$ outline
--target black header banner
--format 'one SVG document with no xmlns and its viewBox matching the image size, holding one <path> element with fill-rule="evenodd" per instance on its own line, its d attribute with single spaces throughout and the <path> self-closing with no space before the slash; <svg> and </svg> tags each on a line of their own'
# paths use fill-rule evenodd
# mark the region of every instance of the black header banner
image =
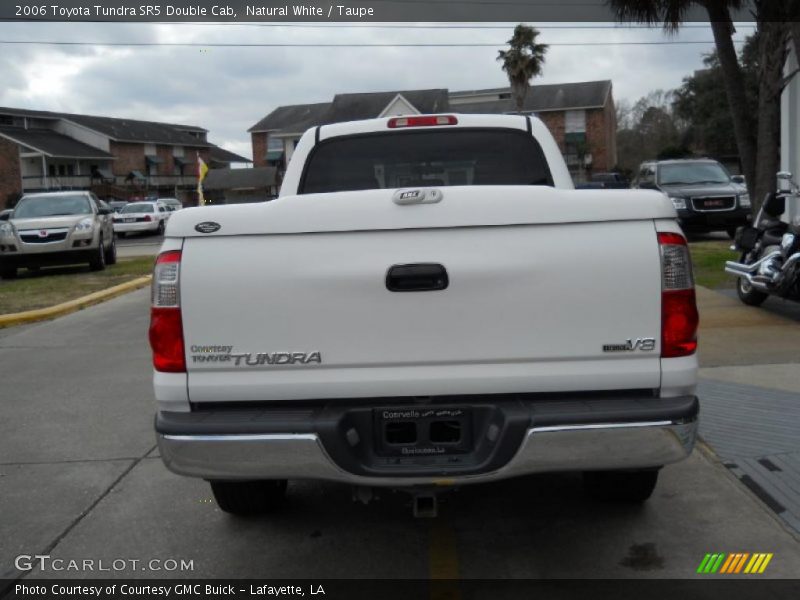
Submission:
<svg viewBox="0 0 800 600">
<path fill-rule="evenodd" d="M 426 22 L 614 22 L 614 15 L 606 0 L 309 0 L 170 0 L 166 2 L 142 0 L 1 0 L 0 5 L 0 20 L 84 22 L 101 21 L 146 22 Z M 704 9 L 692 4 L 685 16 L 685 21 L 708 21 L 708 16 Z M 745 0 L 745 8 L 734 12 L 734 21 L 753 20 Z"/>
</svg>

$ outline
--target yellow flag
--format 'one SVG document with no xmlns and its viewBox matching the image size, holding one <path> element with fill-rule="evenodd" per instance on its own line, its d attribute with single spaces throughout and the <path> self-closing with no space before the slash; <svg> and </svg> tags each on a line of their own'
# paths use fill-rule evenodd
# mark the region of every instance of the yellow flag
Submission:
<svg viewBox="0 0 800 600">
<path fill-rule="evenodd" d="M 198 203 L 201 207 L 206 204 L 203 192 L 202 182 L 206 176 L 209 169 L 207 165 L 200 156 L 197 152 L 197 174 L 198 180 L 197 187 L 198 199 Z"/>
<path fill-rule="evenodd" d="M 197 171 L 198 181 L 201 182 L 203 181 L 209 169 L 207 165 L 200 156 L 198 153 L 197 157 L 198 163 Z"/>
</svg>

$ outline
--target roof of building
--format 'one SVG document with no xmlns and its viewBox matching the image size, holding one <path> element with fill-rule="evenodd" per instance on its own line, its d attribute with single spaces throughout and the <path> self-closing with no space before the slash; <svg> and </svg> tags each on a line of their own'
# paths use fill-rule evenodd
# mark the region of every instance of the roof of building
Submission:
<svg viewBox="0 0 800 600">
<path fill-rule="evenodd" d="M 250 163 L 253 161 L 249 159 L 215 145 L 212 145 L 210 149 L 210 157 L 211 161 L 225 163 Z"/>
<path fill-rule="evenodd" d="M 324 123 L 334 123 L 378 117 L 399 94 L 421 113 L 437 113 L 449 110 L 448 93 L 446 89 L 429 89 L 425 90 L 392 91 L 386 92 L 337 94 L 325 116 Z"/>
<path fill-rule="evenodd" d="M 322 122 L 325 114 L 331 105 L 331 101 L 323 103 L 292 105 L 278 107 L 249 129 L 249 132 L 282 130 L 292 132 L 302 132 Z"/>
<path fill-rule="evenodd" d="M 490 96 L 510 93 L 510 88 L 489 88 L 484 89 L 449 92 L 445 89 L 435 89 L 339 94 L 335 96 L 333 102 L 284 106 L 278 107 L 248 130 L 252 132 L 269 131 L 287 133 L 301 133 L 313 126 L 325 124 L 378 117 L 397 96 L 401 95 L 421 113 L 459 112 L 497 114 L 517 111 L 513 99 L 495 99 L 450 105 L 450 98 L 459 99 L 483 95 Z M 612 81 L 608 80 L 542 85 L 533 85 L 526 94 L 524 112 L 541 112 L 559 110 L 597 108 L 605 106 L 611 90 Z"/>
<path fill-rule="evenodd" d="M 490 88 L 470 90 L 452 91 L 448 93 L 451 98 L 457 98 L 465 96 L 469 96 L 485 94 L 498 94 L 511 92 L 509 87 L 500 87 L 498 88 Z"/>
<path fill-rule="evenodd" d="M 99 116 L 0 107 L 0 115 L 8 115 L 44 119 L 60 119 L 73 122 L 105 135 L 117 141 L 145 143 L 156 143 L 187 146 L 208 147 L 209 143 L 197 138 L 189 132 L 202 133 L 208 131 L 202 128 L 190 125 L 179 125 L 167 123 Z"/>
<path fill-rule="evenodd" d="M 22 145 L 52 157 L 71 158 L 98 158 L 109 159 L 114 158 L 111 154 L 76 140 L 70 137 L 48 129 L 28 129 L 10 126 L 0 126 L 0 136 L 6 137 Z"/>
<path fill-rule="evenodd" d="M 612 84 L 610 80 L 531 86 L 526 96 L 523 110 L 527 112 L 541 112 L 559 110 L 598 108 L 605 106 L 611 90 Z M 501 99 L 457 104 L 453 107 L 457 112 L 474 113 L 499 113 L 516 111 L 516 107 L 513 99 Z M 453 97 L 487 94 L 496 94 L 510 92 L 509 88 L 494 88 L 494 89 L 453 92 Z"/>
<path fill-rule="evenodd" d="M 249 129 L 248 132 L 275 131 L 290 133 L 301 133 L 313 126 L 325 124 L 378 117 L 397 96 L 401 95 L 421 113 L 432 113 L 443 112 L 449 109 L 448 93 L 446 89 L 417 90 L 337 94 L 331 102 L 310 104 L 283 106 L 277 108 Z"/>
<path fill-rule="evenodd" d="M 233 169 L 210 169 L 203 182 L 203 187 L 208 190 L 250 189 L 267 188 L 277 185 L 277 169 L 274 167 L 254 167 L 256 168 Z"/>
</svg>

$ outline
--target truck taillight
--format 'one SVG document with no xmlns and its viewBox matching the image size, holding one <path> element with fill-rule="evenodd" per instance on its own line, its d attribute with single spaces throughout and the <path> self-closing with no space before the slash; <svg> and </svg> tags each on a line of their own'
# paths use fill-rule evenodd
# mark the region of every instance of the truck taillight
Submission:
<svg viewBox="0 0 800 600">
<path fill-rule="evenodd" d="M 454 125 L 458 124 L 457 118 L 452 115 L 429 115 L 425 116 L 397 117 L 389 119 L 387 123 L 388 128 L 399 128 L 410 127 L 431 126 Z"/>
<path fill-rule="evenodd" d="M 683 236 L 677 233 L 659 232 L 658 237 L 661 258 L 662 276 L 662 342 L 661 357 L 668 358 L 692 355 L 697 349 L 697 331 L 699 319 L 697 310 L 691 262 L 687 242 Z"/>
<path fill-rule="evenodd" d="M 153 355 L 153 364 L 156 371 L 169 372 L 185 372 L 186 368 L 181 314 L 180 309 L 179 280 L 181 251 L 168 251 L 158 255 L 153 274 L 151 300 L 151 319 L 149 331 L 149 339 Z"/>
</svg>

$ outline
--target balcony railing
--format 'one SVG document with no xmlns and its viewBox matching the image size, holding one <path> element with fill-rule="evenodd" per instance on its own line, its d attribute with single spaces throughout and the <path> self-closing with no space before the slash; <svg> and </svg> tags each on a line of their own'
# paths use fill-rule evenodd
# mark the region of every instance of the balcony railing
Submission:
<svg viewBox="0 0 800 600">
<path fill-rule="evenodd" d="M 193 175 L 163 175 L 149 176 L 142 179 L 128 180 L 123 176 L 114 176 L 112 180 L 93 178 L 87 175 L 79 176 L 22 176 L 22 183 L 23 191 L 50 190 L 90 189 L 93 185 L 104 183 L 122 187 L 129 187 L 139 189 L 144 189 L 160 187 L 197 187 L 197 177 Z"/>
<path fill-rule="evenodd" d="M 58 190 L 81 189 L 87 189 L 91 184 L 91 179 L 89 175 L 83 176 L 58 176 L 54 177 L 30 176 L 23 176 L 22 181 L 23 191 L 32 190 Z"/>
<path fill-rule="evenodd" d="M 147 177 L 145 181 L 150 187 L 161 186 L 197 186 L 197 177 L 194 175 L 156 175 Z M 117 183 L 120 184 L 119 180 L 124 178 L 117 177 Z M 137 183 L 141 181 L 140 179 Z"/>
</svg>

